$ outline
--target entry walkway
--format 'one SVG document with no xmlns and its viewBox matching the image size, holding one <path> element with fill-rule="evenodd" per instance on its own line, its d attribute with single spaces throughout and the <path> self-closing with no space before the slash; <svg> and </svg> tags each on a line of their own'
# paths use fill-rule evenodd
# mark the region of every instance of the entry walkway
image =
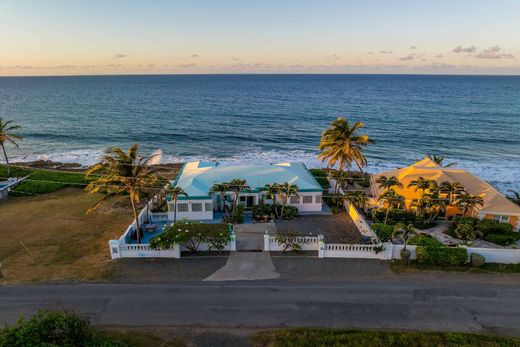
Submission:
<svg viewBox="0 0 520 347">
<path fill-rule="evenodd" d="M 240 224 L 234 226 L 234 231 L 236 235 L 236 241 L 237 251 L 263 251 L 264 247 L 264 235 L 267 231 L 268 234 L 274 234 L 276 230 L 274 223 L 254 223 L 252 224 Z"/>
<path fill-rule="evenodd" d="M 203 281 L 228 281 L 251 280 L 260 280 L 275 279 L 281 276 L 276 271 L 270 256 L 269 252 L 232 252 L 225 266 L 224 266 L 208 277 Z"/>
</svg>

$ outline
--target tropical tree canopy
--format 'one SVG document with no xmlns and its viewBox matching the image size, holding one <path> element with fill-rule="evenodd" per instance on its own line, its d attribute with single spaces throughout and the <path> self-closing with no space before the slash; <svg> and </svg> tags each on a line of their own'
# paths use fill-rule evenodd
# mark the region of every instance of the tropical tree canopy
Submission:
<svg viewBox="0 0 520 347">
<path fill-rule="evenodd" d="M 478 205 L 483 206 L 484 202 L 481 196 L 475 195 L 465 193 L 460 195 L 459 195 L 456 201 L 455 200 L 455 205 L 459 207 L 462 211 L 464 215 L 468 215 L 466 214 L 472 209 Z"/>
<path fill-rule="evenodd" d="M 174 204 L 174 223 L 176 223 L 177 219 L 177 205 L 178 197 L 182 195 L 187 196 L 188 194 L 180 187 L 173 186 L 171 183 L 168 183 L 165 193 L 170 196 Z"/>
<path fill-rule="evenodd" d="M 443 156 L 438 155 L 434 154 L 427 154 L 427 158 L 428 158 L 437 164 L 441 166 L 448 167 L 453 166 L 458 164 L 454 162 L 443 165 L 443 163 L 446 158 Z"/>
<path fill-rule="evenodd" d="M 403 184 L 400 182 L 398 178 L 394 176 L 388 177 L 384 175 L 380 175 L 376 181 L 379 185 L 380 188 L 388 189 L 393 187 L 402 188 L 403 188 Z"/>
<path fill-rule="evenodd" d="M 10 167 L 6 149 L 6 144 L 9 143 L 13 145 L 18 148 L 19 146 L 17 141 L 22 141 L 22 137 L 12 132 L 21 129 L 21 126 L 13 124 L 12 120 L 3 121 L 5 120 L 0 116 L 0 145 L 2 149 L 4 157 L 7 167 L 7 175 L 10 176 Z"/>
<path fill-rule="evenodd" d="M 138 156 L 139 144 L 133 144 L 125 153 L 120 147 L 111 147 L 107 149 L 100 162 L 91 167 L 86 173 L 87 178 L 94 177 L 94 174 L 98 174 L 95 179 L 87 185 L 86 190 L 91 193 L 101 192 L 106 194 L 102 198 L 95 203 L 86 213 L 90 212 L 97 208 L 104 202 L 116 196 L 126 192 L 129 196 L 136 224 L 137 241 L 140 242 L 140 227 L 138 217 L 136 204 L 139 203 L 143 191 L 150 189 L 157 189 L 161 182 L 159 176 L 155 173 L 155 169 L 148 164 L 160 154 L 155 154 L 145 158 Z"/>
<path fill-rule="evenodd" d="M 367 165 L 367 161 L 363 152 L 365 146 L 373 142 L 366 134 L 358 134 L 359 130 L 365 126 L 362 122 L 356 122 L 351 126 L 345 118 L 339 117 L 331 123 L 331 126 L 322 133 L 321 140 L 318 148 L 320 152 L 318 156 L 323 161 L 327 161 L 330 168 L 337 164 L 340 170 L 349 169 L 354 162 L 360 170 Z"/>
</svg>

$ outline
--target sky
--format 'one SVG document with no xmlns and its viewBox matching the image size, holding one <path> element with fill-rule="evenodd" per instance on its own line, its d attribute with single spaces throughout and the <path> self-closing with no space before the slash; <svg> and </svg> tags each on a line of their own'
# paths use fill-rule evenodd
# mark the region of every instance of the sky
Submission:
<svg viewBox="0 0 520 347">
<path fill-rule="evenodd" d="M 213 73 L 408 73 L 449 74 L 520 74 L 520 0 L 313 0 L 258 0 L 213 0 L 0 0 L 0 76 L 35 75 L 150 74 Z"/>
</svg>

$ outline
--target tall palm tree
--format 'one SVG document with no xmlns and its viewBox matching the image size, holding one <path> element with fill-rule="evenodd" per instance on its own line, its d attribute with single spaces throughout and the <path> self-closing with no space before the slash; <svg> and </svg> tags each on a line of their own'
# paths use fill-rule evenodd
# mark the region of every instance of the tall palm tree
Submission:
<svg viewBox="0 0 520 347">
<path fill-rule="evenodd" d="M 355 206 L 363 210 L 365 210 L 366 205 L 368 201 L 368 198 L 365 193 L 364 193 L 360 191 L 349 191 L 343 196 L 344 200 L 346 200 L 353 204 Z"/>
<path fill-rule="evenodd" d="M 379 183 L 379 188 L 384 188 L 385 190 L 393 187 L 402 188 L 403 188 L 403 185 L 396 176 L 394 176 L 388 177 L 384 175 L 380 175 L 376 181 L 376 183 Z"/>
<path fill-rule="evenodd" d="M 240 192 L 244 190 L 250 190 L 250 188 L 248 185 L 246 180 L 242 179 L 234 178 L 229 183 L 229 188 L 234 192 L 235 196 L 234 202 L 232 208 L 232 215 L 234 215 L 236 206 L 237 206 L 238 201 Z"/>
<path fill-rule="evenodd" d="M 184 196 L 188 196 L 188 194 L 180 187 L 173 186 L 170 182 L 166 189 L 166 194 L 171 196 L 174 206 L 174 224 L 176 224 L 177 206 L 178 197 L 182 195 Z"/>
<path fill-rule="evenodd" d="M 210 191 L 210 194 L 219 194 L 220 196 L 220 202 L 221 206 L 220 208 L 222 212 L 227 212 L 225 202 L 225 195 L 230 189 L 229 183 L 225 182 L 221 183 L 217 183 L 213 185 Z"/>
<path fill-rule="evenodd" d="M 100 161 L 84 173 L 88 179 L 94 174 L 99 173 L 96 179 L 87 185 L 86 190 L 90 193 L 104 192 L 106 195 L 95 203 L 87 212 L 88 213 L 99 207 L 104 202 L 114 197 L 126 192 L 129 196 L 136 225 L 136 231 L 137 241 L 140 242 L 141 238 L 141 232 L 138 218 L 137 203 L 139 203 L 142 191 L 152 188 L 156 188 L 159 184 L 159 178 L 154 169 L 148 164 L 160 154 L 155 154 L 146 158 L 138 156 L 139 144 L 133 144 L 125 153 L 120 147 L 109 147 Z"/>
<path fill-rule="evenodd" d="M 396 206 L 400 207 L 399 206 L 404 203 L 404 197 L 396 192 L 393 188 L 390 188 L 380 195 L 378 199 L 381 201 L 386 202 L 386 211 L 385 215 L 384 224 L 388 223 L 387 222 L 390 209 Z"/>
<path fill-rule="evenodd" d="M 415 187 L 415 191 L 421 190 L 422 195 L 423 195 L 430 190 L 434 190 L 437 189 L 437 185 L 435 181 L 421 177 L 419 177 L 419 178 L 410 182 L 407 187 L 409 188 L 411 187 Z"/>
<path fill-rule="evenodd" d="M 331 170 L 330 173 L 331 178 L 333 178 L 336 182 L 335 189 L 335 193 L 338 194 L 339 192 L 339 188 L 342 187 L 349 177 L 348 172 L 339 170 Z"/>
<path fill-rule="evenodd" d="M 321 140 L 318 148 L 320 152 L 318 156 L 323 161 L 328 161 L 328 166 L 332 167 L 338 164 L 338 171 L 349 171 L 349 169 L 354 162 L 360 170 L 367 165 L 367 161 L 363 151 L 364 147 L 373 142 L 366 134 L 358 134 L 359 130 L 365 126 L 362 122 L 357 122 L 350 126 L 347 120 L 343 117 L 339 117 L 331 123 L 331 126 L 322 133 Z"/>
<path fill-rule="evenodd" d="M 441 193 L 446 194 L 447 198 L 445 212 L 445 218 L 447 221 L 448 217 L 448 207 L 453 205 L 455 200 L 458 195 L 464 192 L 464 187 L 458 182 L 453 182 L 445 181 L 441 183 L 439 188 Z"/>
<path fill-rule="evenodd" d="M 2 148 L 4 157 L 6 162 L 7 170 L 7 176 L 10 177 L 10 167 L 8 158 L 6 150 L 6 143 L 10 143 L 18 148 L 19 146 L 16 141 L 22 141 L 22 137 L 11 132 L 13 131 L 21 129 L 21 126 L 12 124 L 14 122 L 11 120 L 4 121 L 2 117 L 0 117 L 0 145 Z"/>
<path fill-rule="evenodd" d="M 519 191 L 509 190 L 507 191 L 510 192 L 514 195 L 512 196 L 508 196 L 506 197 L 514 203 L 520 206 L 520 193 Z"/>
<path fill-rule="evenodd" d="M 282 204 L 281 215 L 283 218 L 284 214 L 284 210 L 288 200 L 289 200 L 289 197 L 294 195 L 298 195 L 298 186 L 294 184 L 288 183 L 290 182 L 285 182 L 279 186 L 280 192 L 282 195 Z"/>
<path fill-rule="evenodd" d="M 273 201 L 274 211 L 276 219 L 277 218 L 279 218 L 277 207 L 277 195 L 280 194 L 280 185 L 276 183 L 272 183 L 274 184 L 266 184 L 263 189 L 266 193 L 267 197 L 271 197 Z"/>
<path fill-rule="evenodd" d="M 443 162 L 446 158 L 443 156 L 438 155 L 434 154 L 428 154 L 425 156 L 437 164 L 444 167 L 448 167 L 453 166 L 458 164 L 454 162 L 443 165 Z"/>
<path fill-rule="evenodd" d="M 459 207 L 462 211 L 465 216 L 469 213 L 468 212 L 478 205 L 483 206 L 484 202 L 481 196 L 464 193 L 459 196 L 455 202 L 455 205 Z"/>
</svg>

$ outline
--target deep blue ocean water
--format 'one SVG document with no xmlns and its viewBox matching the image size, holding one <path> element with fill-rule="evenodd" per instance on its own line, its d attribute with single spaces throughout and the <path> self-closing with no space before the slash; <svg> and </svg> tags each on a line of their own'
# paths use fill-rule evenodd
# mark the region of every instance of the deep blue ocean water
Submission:
<svg viewBox="0 0 520 347">
<path fill-rule="evenodd" d="M 367 133 L 377 142 L 367 149 L 369 172 L 407 165 L 429 153 L 441 154 L 504 189 L 520 189 L 520 77 L 465 76 L 375 75 L 166 75 L 160 76 L 32 77 L 0 77 L 0 114 L 21 124 L 24 139 L 19 150 L 10 148 L 9 153 L 17 160 L 49 159 L 90 164 L 98 158 L 104 147 L 111 145 L 126 146 L 138 141 L 146 152 L 162 149 L 164 161 L 180 161 L 190 159 L 213 159 L 231 163 L 261 163 L 285 161 L 302 161 L 311 166 L 317 166 L 316 149 L 322 131 L 336 117 L 342 115 L 353 121 L 365 121 Z"/>
</svg>

